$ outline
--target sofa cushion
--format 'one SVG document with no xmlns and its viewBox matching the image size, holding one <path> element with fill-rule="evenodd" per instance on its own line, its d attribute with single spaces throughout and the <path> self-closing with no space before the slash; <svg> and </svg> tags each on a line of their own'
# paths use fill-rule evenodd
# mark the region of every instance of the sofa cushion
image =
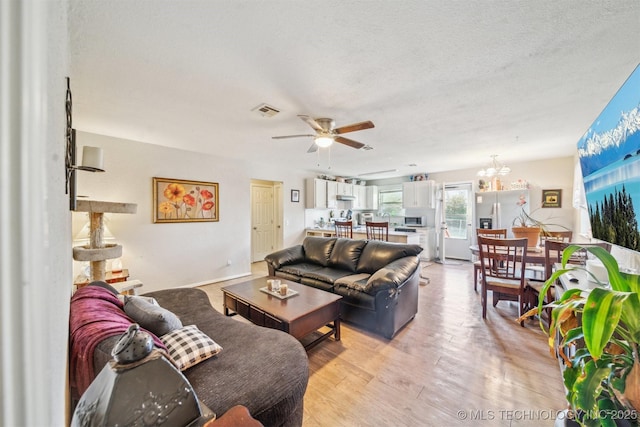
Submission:
<svg viewBox="0 0 640 427">
<path fill-rule="evenodd" d="M 159 337 L 167 348 L 170 357 L 179 370 L 183 371 L 219 353 L 223 348 L 201 331 L 194 325 L 189 325 Z"/>
<path fill-rule="evenodd" d="M 366 273 L 362 273 L 343 277 L 335 281 L 334 285 L 337 289 L 337 287 L 343 287 L 348 288 L 359 291 L 364 291 L 366 287 L 367 281 L 371 275 Z"/>
<path fill-rule="evenodd" d="M 372 274 L 396 260 L 400 258 L 417 255 L 421 253 L 423 248 L 418 245 L 399 244 L 380 241 L 368 241 L 360 257 L 356 271 L 359 273 L 367 273 Z"/>
<path fill-rule="evenodd" d="M 278 278 L 288 280 L 294 282 L 300 283 L 301 277 L 302 276 L 294 275 L 292 274 L 279 271 L 274 271 L 274 276 Z"/>
<path fill-rule="evenodd" d="M 307 286 L 314 287 L 314 288 L 330 292 L 333 292 L 333 284 L 328 283 L 324 281 L 316 279 L 302 277 L 300 280 L 300 283 Z"/>
<path fill-rule="evenodd" d="M 143 328 L 148 330 L 159 337 L 183 326 L 179 318 L 174 313 L 151 302 L 145 297 L 132 296 L 125 297 L 124 308 L 125 313 Z"/>
<path fill-rule="evenodd" d="M 357 267 L 358 261 L 367 242 L 364 240 L 357 240 L 342 238 L 338 238 L 335 243 L 329 259 L 329 266 L 348 271 L 355 272 Z"/>
<path fill-rule="evenodd" d="M 309 278 L 319 280 L 333 285 L 336 280 L 342 277 L 351 275 L 351 272 L 343 270 L 339 270 L 334 268 L 327 267 L 322 269 L 307 272 L 303 274 L 303 278 Z"/>
<path fill-rule="evenodd" d="M 325 267 L 328 265 L 329 258 L 335 243 L 337 239 L 330 239 L 319 237 L 306 237 L 303 243 L 303 247 L 305 255 L 305 259 L 313 263 L 321 265 Z"/>
<path fill-rule="evenodd" d="M 296 264 L 288 265 L 281 267 L 278 271 L 301 277 L 305 275 L 306 273 L 316 271 L 322 269 L 323 267 L 319 265 L 315 264 L 307 263 L 300 263 Z"/>
</svg>

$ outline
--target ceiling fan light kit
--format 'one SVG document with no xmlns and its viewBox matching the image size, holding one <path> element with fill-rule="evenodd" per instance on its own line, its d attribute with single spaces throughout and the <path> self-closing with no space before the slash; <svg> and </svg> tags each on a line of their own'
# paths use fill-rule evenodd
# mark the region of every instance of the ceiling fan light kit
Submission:
<svg viewBox="0 0 640 427">
<path fill-rule="evenodd" d="M 320 147 L 323 148 L 329 147 L 334 141 L 333 137 L 327 136 L 319 136 L 315 138 L 315 144 Z"/>
<path fill-rule="evenodd" d="M 274 136 L 273 139 L 280 139 L 302 137 L 314 137 L 314 144 L 307 152 L 315 152 L 315 146 L 323 148 L 328 147 L 335 142 L 357 149 L 365 148 L 370 150 L 371 147 L 362 143 L 339 135 L 346 133 L 373 128 L 374 124 L 370 121 L 366 121 L 335 128 L 335 121 L 330 118 L 314 118 L 304 115 L 297 116 L 317 132 L 315 135 L 296 135 Z"/>
</svg>

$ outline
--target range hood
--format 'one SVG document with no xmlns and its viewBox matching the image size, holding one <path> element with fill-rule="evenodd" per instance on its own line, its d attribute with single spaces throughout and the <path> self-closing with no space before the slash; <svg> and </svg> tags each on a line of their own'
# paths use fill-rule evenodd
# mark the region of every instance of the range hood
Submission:
<svg viewBox="0 0 640 427">
<path fill-rule="evenodd" d="M 356 199 L 356 197 L 352 195 L 337 195 L 336 198 L 337 200 L 344 201 L 352 201 Z"/>
</svg>

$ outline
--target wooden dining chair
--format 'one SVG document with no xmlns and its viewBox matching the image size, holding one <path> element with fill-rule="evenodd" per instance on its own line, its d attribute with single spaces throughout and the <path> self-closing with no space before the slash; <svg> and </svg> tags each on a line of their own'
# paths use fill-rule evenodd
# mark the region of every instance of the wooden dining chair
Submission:
<svg viewBox="0 0 640 427">
<path fill-rule="evenodd" d="M 350 221 L 335 221 L 336 237 L 341 238 L 353 238 L 353 223 Z"/>
<path fill-rule="evenodd" d="M 564 242 L 571 242 L 573 235 L 572 231 L 568 230 L 550 231 L 546 230 L 541 232 L 539 238 L 540 245 L 544 247 L 547 241 Z M 526 269 L 527 275 L 531 280 L 546 281 L 548 277 L 546 273 L 546 268 L 545 264 L 527 264 Z"/>
<path fill-rule="evenodd" d="M 545 251 L 544 281 L 527 280 L 527 291 L 530 296 L 529 306 L 533 307 L 537 305 L 539 300 L 539 296 L 544 284 L 552 276 L 554 264 L 562 262 L 562 253 L 569 245 L 578 245 L 583 247 L 596 246 L 601 247 L 610 252 L 611 248 L 611 244 L 604 242 L 590 243 L 568 242 L 556 240 L 547 240 L 544 247 Z M 586 262 L 587 256 L 587 250 L 583 249 L 575 252 L 568 261 L 571 264 L 578 264 L 582 265 Z M 550 286 L 543 302 L 546 304 L 554 300 L 553 295 L 554 286 Z M 550 314 L 550 308 L 547 312 L 548 317 Z"/>
<path fill-rule="evenodd" d="M 526 289 L 525 266 L 524 260 L 527 252 L 527 239 L 497 239 L 478 235 L 478 244 L 480 253 L 482 285 L 481 289 L 482 317 L 486 318 L 488 292 L 492 291 L 492 300 L 494 308 L 500 300 L 517 301 L 518 305 L 518 316 L 523 315 L 526 305 L 529 301 L 525 293 Z M 524 326 L 524 321 L 521 321 L 521 326 Z"/>
<path fill-rule="evenodd" d="M 489 229 L 479 228 L 475 230 L 477 236 L 482 235 L 487 237 L 500 238 L 507 239 L 507 229 Z M 474 291 L 477 292 L 477 288 L 478 278 L 480 274 L 481 266 L 480 260 L 474 261 Z"/>
<path fill-rule="evenodd" d="M 389 222 L 370 222 L 365 222 L 367 237 L 368 240 L 377 240 L 388 241 Z"/>
<path fill-rule="evenodd" d="M 542 245 L 548 240 L 563 242 L 571 242 L 573 237 L 573 232 L 570 230 L 561 230 L 557 231 L 541 231 L 540 236 L 540 241 Z"/>
</svg>

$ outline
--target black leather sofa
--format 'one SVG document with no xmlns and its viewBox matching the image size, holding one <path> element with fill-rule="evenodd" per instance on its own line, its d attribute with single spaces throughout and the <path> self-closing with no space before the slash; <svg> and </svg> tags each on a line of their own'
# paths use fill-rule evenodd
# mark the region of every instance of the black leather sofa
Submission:
<svg viewBox="0 0 640 427">
<path fill-rule="evenodd" d="M 271 275 L 341 295 L 341 319 L 355 324 L 380 334 L 390 339 L 416 315 L 418 306 L 419 270 L 419 254 L 422 250 L 421 246 L 375 241 L 359 240 L 340 238 L 306 237 L 302 244 L 275 252 L 264 257 Z"/>
</svg>

